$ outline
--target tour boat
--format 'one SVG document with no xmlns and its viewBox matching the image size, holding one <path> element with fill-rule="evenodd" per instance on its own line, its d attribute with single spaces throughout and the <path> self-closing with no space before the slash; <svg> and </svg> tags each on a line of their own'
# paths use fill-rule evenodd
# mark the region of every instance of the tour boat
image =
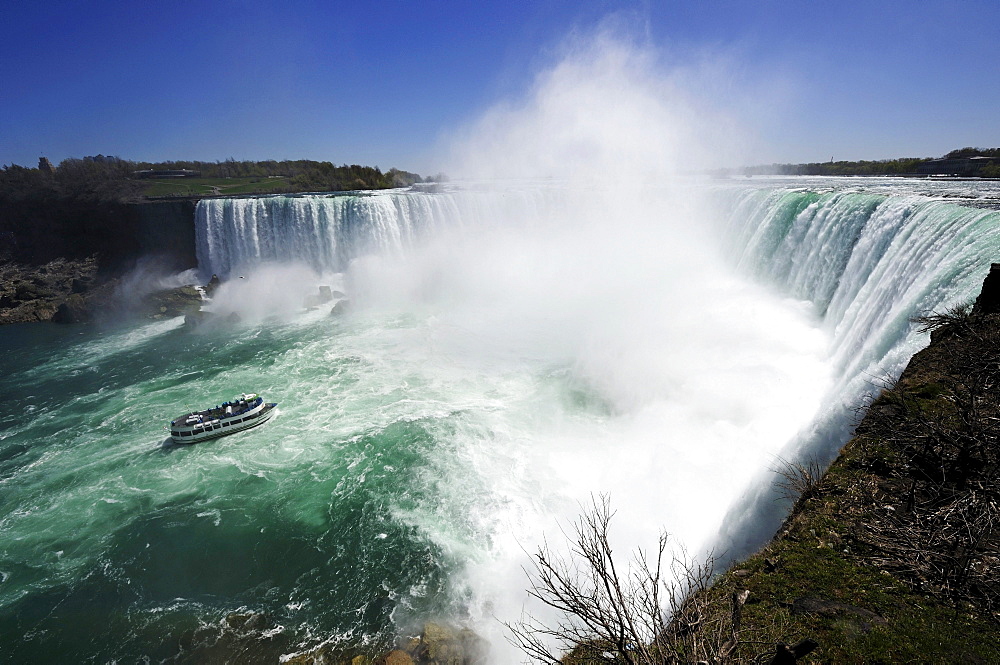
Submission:
<svg viewBox="0 0 1000 665">
<path fill-rule="evenodd" d="M 232 401 L 204 410 L 190 413 L 171 421 L 170 426 L 170 439 L 178 443 L 195 443 L 239 432 L 262 424 L 271 418 L 278 403 L 265 403 L 262 397 L 254 393 L 249 394 L 243 393 Z"/>
</svg>

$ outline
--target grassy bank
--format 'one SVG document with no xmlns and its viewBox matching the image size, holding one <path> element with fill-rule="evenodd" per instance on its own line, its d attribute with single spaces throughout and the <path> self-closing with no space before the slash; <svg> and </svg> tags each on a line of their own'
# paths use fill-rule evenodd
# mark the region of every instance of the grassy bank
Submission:
<svg viewBox="0 0 1000 665">
<path fill-rule="evenodd" d="M 787 481 L 800 495 L 789 518 L 769 546 L 725 573 L 709 591 L 713 606 L 724 607 L 735 592 L 750 591 L 741 613 L 741 645 L 736 660 L 750 662 L 775 641 L 793 642 L 809 636 L 820 646 L 798 663 L 1000 663 L 1000 529 L 1000 393 L 1000 315 L 981 298 L 975 310 L 959 309 L 923 321 L 932 334 L 932 345 L 912 358 L 902 377 L 871 404 L 852 439 L 826 474 L 815 480 L 805 468 L 788 467 Z"/>
<path fill-rule="evenodd" d="M 666 536 L 661 536 L 659 550 L 637 552 L 627 567 L 616 563 L 607 530 L 613 512 L 602 496 L 569 533 L 570 554 L 562 555 L 542 546 L 534 556 L 530 594 L 561 615 L 560 621 L 545 624 L 528 617 L 510 626 L 523 651 L 544 661 L 576 665 L 618 664 L 755 663 L 786 665 L 797 663 L 1000 663 L 1000 264 L 994 264 L 975 305 L 925 317 L 918 322 L 931 336 L 931 345 L 913 357 L 900 378 L 868 405 L 852 439 L 825 473 L 815 464 L 786 463 L 779 471 L 779 484 L 795 502 L 787 519 L 769 545 L 715 577 L 712 564 L 665 554 Z"/>
<path fill-rule="evenodd" d="M 285 177 L 235 177 L 233 178 L 182 178 L 149 180 L 144 182 L 141 194 L 146 197 L 153 198 L 174 196 L 185 197 L 279 193 L 290 189 L 289 179 Z"/>
</svg>

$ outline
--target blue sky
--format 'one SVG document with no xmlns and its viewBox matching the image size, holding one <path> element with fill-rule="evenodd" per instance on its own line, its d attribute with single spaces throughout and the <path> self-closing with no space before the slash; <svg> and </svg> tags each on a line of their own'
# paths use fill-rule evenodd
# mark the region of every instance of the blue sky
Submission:
<svg viewBox="0 0 1000 665">
<path fill-rule="evenodd" d="M 333 2 L 224 0 L 216 2 L 17 2 L 0 18 L 0 164 L 35 165 L 42 154 L 53 160 L 103 153 L 136 160 L 315 159 L 436 173 L 451 135 L 492 107 L 525 96 L 536 76 L 559 60 L 570 38 L 582 39 L 610 21 L 653 58 L 665 74 L 695 63 L 712 62 L 716 78 L 709 87 L 719 108 L 742 120 L 754 146 L 750 162 L 794 162 L 938 155 L 961 146 L 1000 147 L 1000 2 L 869 2 L 769 1 L 629 2 L 541 0 L 530 2 Z"/>
</svg>

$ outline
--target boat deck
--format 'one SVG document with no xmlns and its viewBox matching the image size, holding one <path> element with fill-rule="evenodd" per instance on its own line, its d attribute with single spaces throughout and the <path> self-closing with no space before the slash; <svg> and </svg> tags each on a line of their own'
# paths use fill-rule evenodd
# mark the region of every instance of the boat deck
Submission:
<svg viewBox="0 0 1000 665">
<path fill-rule="evenodd" d="M 171 427 L 187 427 L 187 419 L 193 416 L 199 416 L 205 421 L 234 417 L 240 414 L 240 410 L 235 408 L 232 413 L 228 414 L 225 411 L 226 407 L 221 405 L 204 410 L 187 413 L 171 421 Z M 263 404 L 263 398 L 259 397 L 254 402 L 248 403 L 254 405 L 243 408 L 248 411 Z M 238 404 L 230 403 L 226 406 L 231 406 L 236 407 Z"/>
<path fill-rule="evenodd" d="M 234 415 L 223 421 L 213 419 L 204 423 L 190 426 L 180 425 L 174 426 L 171 432 L 171 439 L 179 443 L 195 443 L 216 438 L 255 427 L 269 420 L 278 403 L 264 403 L 262 407 L 254 413 Z M 202 412 L 187 415 L 197 415 Z"/>
</svg>

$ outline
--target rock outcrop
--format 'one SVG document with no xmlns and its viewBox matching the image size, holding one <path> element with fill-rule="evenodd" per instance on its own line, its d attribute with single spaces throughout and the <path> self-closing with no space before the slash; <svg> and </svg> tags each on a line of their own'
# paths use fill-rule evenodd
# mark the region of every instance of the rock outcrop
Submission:
<svg viewBox="0 0 1000 665">
<path fill-rule="evenodd" d="M 198 309 L 203 301 L 201 292 L 194 286 L 160 289 L 140 295 L 131 293 L 121 278 L 110 278 L 99 273 L 96 257 L 83 260 L 57 259 L 41 266 L 32 266 L 10 263 L 0 265 L 0 323 L 20 323 L 46 321 L 61 323 L 78 323 L 114 316 L 121 316 L 157 319 L 180 316 Z"/>
<path fill-rule="evenodd" d="M 149 318 L 156 319 L 180 316 L 199 309 L 204 300 L 200 291 L 192 285 L 187 285 L 176 288 L 152 292 L 142 297 L 140 303 L 140 313 Z"/>
<path fill-rule="evenodd" d="M 0 265 L 0 323 L 20 323 L 52 320 L 62 304 L 71 299 L 70 308 L 81 308 L 84 294 L 97 282 L 97 261 L 93 257 L 83 260 L 56 259 L 39 266 L 31 266 L 10 262 Z"/>
<path fill-rule="evenodd" d="M 304 305 L 305 309 L 314 309 L 320 305 L 332 301 L 334 296 L 330 286 L 320 285 L 317 295 L 310 295 L 305 298 Z"/>
<path fill-rule="evenodd" d="M 817 662 L 907 662 L 940 663 L 1000 662 L 1000 576 L 998 564 L 1000 509 L 995 498 L 1000 492 L 1000 268 L 995 263 L 973 308 L 959 307 L 919 319 L 933 341 L 912 357 L 899 379 L 872 402 L 850 440 L 824 475 L 814 474 L 805 467 L 790 465 L 782 476 L 800 494 L 782 528 L 769 544 L 718 579 L 707 597 L 726 611 L 726 600 L 739 590 L 750 595 L 741 617 L 747 642 L 740 653 L 754 655 L 755 643 L 791 642 L 808 636 L 818 641 Z"/>
<path fill-rule="evenodd" d="M 984 281 L 982 290 L 973 307 L 972 313 L 976 315 L 994 314 L 1000 311 L 1000 263 L 992 263 L 990 271 Z"/>
<path fill-rule="evenodd" d="M 294 665 L 485 665 L 487 654 L 487 645 L 484 639 L 468 628 L 458 628 L 435 622 L 426 622 L 420 636 L 402 639 L 396 648 L 375 658 L 364 654 L 341 654 L 333 645 L 325 645 L 307 653 L 296 655 L 284 662 Z"/>
<path fill-rule="evenodd" d="M 351 301 L 347 299 L 342 299 L 335 304 L 330 313 L 330 316 L 337 317 L 343 316 L 350 312 L 351 308 Z"/>
</svg>

